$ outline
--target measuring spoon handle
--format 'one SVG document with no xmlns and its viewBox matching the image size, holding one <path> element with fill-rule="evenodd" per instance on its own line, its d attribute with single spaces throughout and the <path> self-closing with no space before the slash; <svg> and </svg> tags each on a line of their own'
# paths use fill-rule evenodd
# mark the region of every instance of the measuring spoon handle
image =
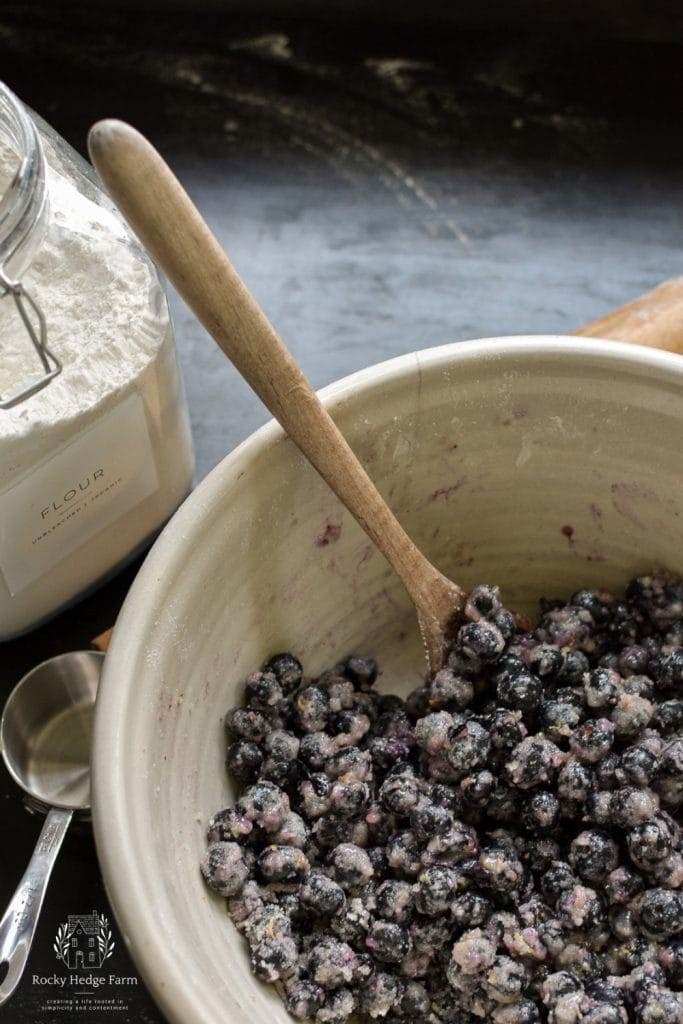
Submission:
<svg viewBox="0 0 683 1024">
<path fill-rule="evenodd" d="M 28 957 L 49 880 L 58 854 L 73 814 L 71 810 L 51 809 L 45 821 L 29 864 L 0 922 L 0 972 L 6 968 L 6 974 L 0 986 L 0 1007 L 8 1000 L 15 990 L 22 976 Z"/>
</svg>

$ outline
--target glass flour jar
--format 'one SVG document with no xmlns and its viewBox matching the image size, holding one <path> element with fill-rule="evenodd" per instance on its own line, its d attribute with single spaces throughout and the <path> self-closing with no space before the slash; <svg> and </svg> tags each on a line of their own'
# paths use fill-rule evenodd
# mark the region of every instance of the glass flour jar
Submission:
<svg viewBox="0 0 683 1024">
<path fill-rule="evenodd" d="M 30 111 L 0 82 L 0 641 L 32 628 L 104 580 L 143 548 L 189 492 L 194 468 L 191 437 L 167 303 L 156 270 L 96 180 L 92 169 L 47 125 Z"/>
</svg>

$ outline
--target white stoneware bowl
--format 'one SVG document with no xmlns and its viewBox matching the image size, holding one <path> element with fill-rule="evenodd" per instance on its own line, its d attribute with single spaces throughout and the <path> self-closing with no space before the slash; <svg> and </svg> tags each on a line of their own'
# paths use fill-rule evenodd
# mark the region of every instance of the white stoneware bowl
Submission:
<svg viewBox="0 0 683 1024">
<path fill-rule="evenodd" d="M 231 927 L 223 901 L 206 891 L 198 869 L 207 818 L 232 799 L 224 768 L 223 714 L 241 695 L 241 680 L 269 654 L 291 648 L 314 673 L 350 651 L 375 654 L 384 668 L 381 689 L 404 691 L 416 685 L 424 668 L 413 610 L 391 570 L 276 424 L 271 423 L 247 440 L 207 477 L 166 527 L 136 579 L 119 618 L 101 682 L 95 730 L 93 812 L 100 861 L 119 926 L 145 980 L 169 1021 L 183 1024 L 272 1024 L 289 1020 L 277 997 L 250 974 L 242 938 Z M 473 341 L 407 355 L 344 379 L 323 391 L 324 402 L 409 533 L 443 571 L 459 582 L 497 581 L 509 606 L 531 611 L 540 595 L 566 596 L 580 586 L 620 587 L 632 574 L 660 566 L 683 571 L 683 359 L 638 347 L 573 338 L 537 337 Z"/>
</svg>

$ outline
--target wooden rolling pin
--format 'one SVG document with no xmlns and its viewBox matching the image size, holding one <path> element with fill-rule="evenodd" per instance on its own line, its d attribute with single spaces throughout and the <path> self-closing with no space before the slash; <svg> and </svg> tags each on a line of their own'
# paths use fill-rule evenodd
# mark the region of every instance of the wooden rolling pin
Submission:
<svg viewBox="0 0 683 1024">
<path fill-rule="evenodd" d="M 677 277 L 664 282 L 649 292 L 581 326 L 571 333 L 581 336 L 612 339 L 683 354 L 683 277 Z"/>
</svg>

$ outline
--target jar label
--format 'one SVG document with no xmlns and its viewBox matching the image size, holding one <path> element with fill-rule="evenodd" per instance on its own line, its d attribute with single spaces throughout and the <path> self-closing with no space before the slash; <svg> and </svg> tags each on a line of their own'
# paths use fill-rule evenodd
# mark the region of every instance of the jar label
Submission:
<svg viewBox="0 0 683 1024">
<path fill-rule="evenodd" d="M 143 401 L 135 392 L 123 400 L 94 424 L 54 453 L 50 459 L 0 495 L 0 567 L 11 595 L 17 594 L 75 551 L 93 536 L 114 524 L 158 489 L 158 479 Z"/>
</svg>

